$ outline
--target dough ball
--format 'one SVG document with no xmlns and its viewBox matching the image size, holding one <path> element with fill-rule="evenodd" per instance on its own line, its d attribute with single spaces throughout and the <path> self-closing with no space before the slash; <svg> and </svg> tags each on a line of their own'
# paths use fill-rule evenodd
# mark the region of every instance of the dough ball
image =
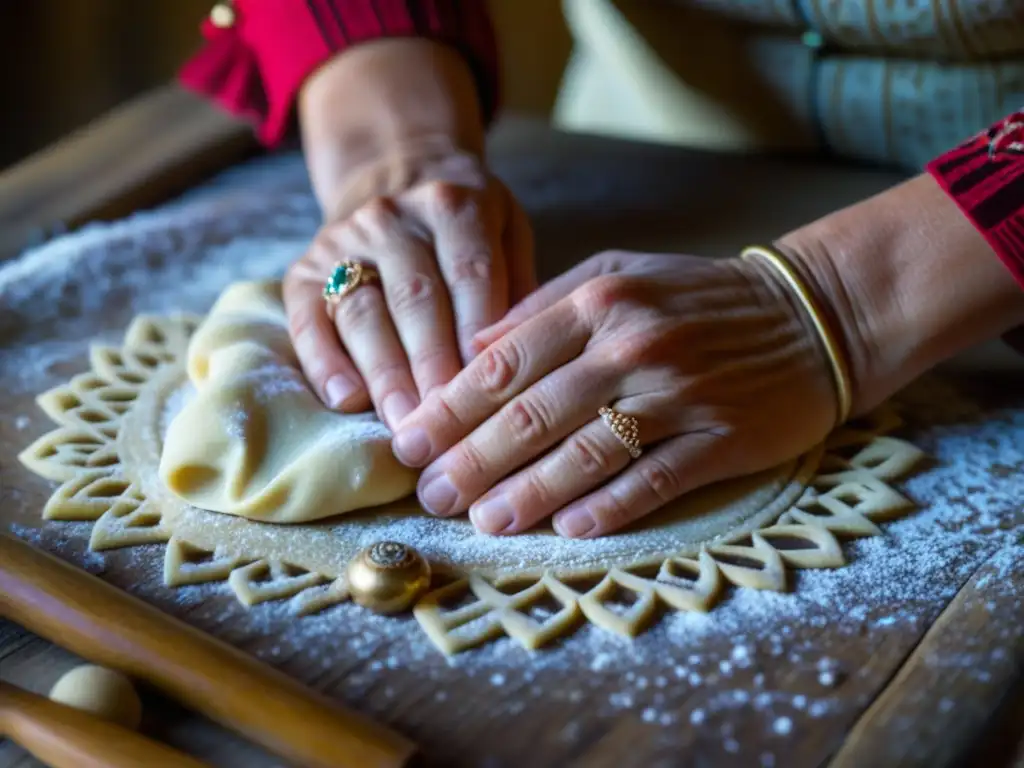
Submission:
<svg viewBox="0 0 1024 768">
<path fill-rule="evenodd" d="M 82 665 L 71 670 L 61 677 L 52 688 L 49 697 L 53 701 L 70 706 L 131 729 L 137 728 L 141 720 L 142 704 L 130 680 L 119 672 L 94 665 Z"/>
</svg>

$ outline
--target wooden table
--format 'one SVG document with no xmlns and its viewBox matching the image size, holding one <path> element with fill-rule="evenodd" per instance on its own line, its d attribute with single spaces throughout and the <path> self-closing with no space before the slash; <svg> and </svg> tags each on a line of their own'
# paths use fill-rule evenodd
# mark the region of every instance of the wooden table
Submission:
<svg viewBox="0 0 1024 768">
<path fill-rule="evenodd" d="M 986 547 L 984 537 L 945 559 L 934 590 L 912 608 L 912 621 L 889 618 L 909 608 L 883 596 L 838 619 L 824 605 L 778 620 L 766 614 L 749 626 L 732 627 L 713 614 L 708 625 L 668 620 L 632 644 L 595 637 L 592 631 L 532 657 L 505 644 L 448 663 L 416 637 L 416 629 L 369 618 L 347 605 L 315 619 L 305 630 L 273 607 L 246 614 L 230 597 L 197 588 L 172 593 L 159 585 L 159 547 L 94 555 L 84 551 L 82 526 L 57 524 L 40 529 L 39 510 L 51 488 L 18 466 L 13 456 L 47 426 L 22 379 L 5 382 L 0 412 L 0 522 L 32 541 L 397 727 L 423 746 L 428 764 L 498 766 L 753 766 L 1024 765 L 1024 574 L 1003 548 Z M 688 251 L 716 256 L 730 253 L 749 240 L 760 240 L 892 184 L 897 177 L 879 172 L 780 159 L 741 159 L 555 134 L 533 123 L 512 120 L 494 136 L 495 162 L 531 210 L 538 234 L 542 272 L 549 275 L 603 247 Z M 119 216 L 194 186 L 216 168 L 236 161 L 253 149 L 243 130 L 183 94 L 168 88 L 124 109 L 106 123 L 0 178 L 0 258 L 12 256 L 31 235 L 102 216 Z M 147 693 L 146 732 L 217 765 L 262 767 L 281 763 L 167 701 Z M 30 333 L 81 345 L 95 333 L 122 329 L 134 310 L 125 300 L 93 312 L 71 296 L 64 311 L 26 330 L 29 317 L 0 316 L 0 337 L 8 343 Z M 9 624 L 0 623 L 0 678 L 43 692 L 74 661 L 65 652 Z M 1011 366 L 997 376 L 960 366 L 942 378 L 962 400 L 1009 420 L 1024 404 L 1024 376 Z M 203 229 L 180 257 L 239 231 L 266 236 L 280 231 L 228 183 L 203 193 L 209 205 L 233 218 L 226 231 Z M 307 200 L 292 235 L 299 239 L 315 222 L 301 173 L 287 157 L 265 191 Z M 1021 506 L 1004 499 L 987 510 L 1021 543 Z M 83 355 L 75 353 L 38 378 L 54 383 L 82 368 Z M 0 768 L 32 765 L 13 744 L 0 743 Z M 991 476 L 1013 477 L 1024 468 L 1024 444 L 1014 462 L 988 466 Z M 942 661 L 982 651 L 985 669 Z M 928 420 L 921 416 L 907 436 L 928 439 Z M 749 598 L 735 594 L 722 609 L 727 617 Z M 820 582 L 801 577 L 795 585 L 798 596 Z M 153 255 L 155 272 L 174 254 Z M 671 635 L 693 630 L 693 640 Z"/>
</svg>

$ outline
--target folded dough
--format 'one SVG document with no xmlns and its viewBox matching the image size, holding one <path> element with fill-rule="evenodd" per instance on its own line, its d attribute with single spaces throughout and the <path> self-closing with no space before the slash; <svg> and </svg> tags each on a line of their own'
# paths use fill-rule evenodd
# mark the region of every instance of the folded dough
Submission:
<svg viewBox="0 0 1024 768">
<path fill-rule="evenodd" d="M 413 492 L 417 474 L 394 459 L 390 446 L 391 432 L 372 414 L 346 415 L 328 411 L 307 387 L 289 338 L 279 283 L 236 283 L 225 290 L 190 342 L 186 368 L 197 393 L 173 419 L 166 434 L 160 464 L 160 476 L 169 489 L 192 506 L 261 521 L 277 523 L 301 523 L 392 502 Z"/>
</svg>

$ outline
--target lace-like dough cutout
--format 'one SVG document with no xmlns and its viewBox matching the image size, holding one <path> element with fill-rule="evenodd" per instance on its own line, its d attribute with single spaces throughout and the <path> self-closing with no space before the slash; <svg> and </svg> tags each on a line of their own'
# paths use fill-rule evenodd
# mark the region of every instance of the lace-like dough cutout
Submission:
<svg viewBox="0 0 1024 768">
<path fill-rule="evenodd" d="M 96 346 L 90 354 L 91 370 L 37 398 L 57 427 L 21 452 L 21 461 L 36 474 L 60 483 L 42 511 L 47 520 L 94 521 L 91 547 L 96 550 L 165 542 L 164 580 L 168 586 L 225 581 L 243 605 L 284 600 L 296 617 L 316 612 L 348 599 L 343 573 L 346 560 L 372 536 L 411 531 L 424 538 L 407 542 L 428 552 L 443 580 L 413 608 L 418 624 L 440 650 L 451 655 L 506 635 L 530 650 L 540 647 L 588 622 L 607 631 L 633 637 L 656 619 L 658 609 L 710 611 L 727 584 L 756 589 L 785 590 L 790 569 L 842 567 L 842 538 L 880 535 L 880 524 L 913 508 L 911 502 L 889 484 L 912 470 L 922 454 L 914 446 L 888 435 L 900 422 L 888 408 L 835 431 L 821 448 L 784 467 L 698 494 L 616 543 L 615 538 L 597 546 L 562 541 L 543 533 L 519 549 L 479 548 L 468 521 L 427 519 L 412 503 L 400 501 L 368 515 L 347 515 L 316 523 L 282 526 L 195 509 L 162 486 L 158 473 L 168 404 L 187 384 L 185 368 L 190 340 L 201 320 L 191 316 L 140 317 L 130 325 L 121 348 Z"/>
</svg>

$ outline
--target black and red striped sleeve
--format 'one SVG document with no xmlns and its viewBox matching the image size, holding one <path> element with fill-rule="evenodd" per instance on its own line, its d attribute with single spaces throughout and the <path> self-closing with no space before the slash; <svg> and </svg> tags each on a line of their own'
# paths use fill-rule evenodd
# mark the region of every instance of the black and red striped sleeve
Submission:
<svg viewBox="0 0 1024 768">
<path fill-rule="evenodd" d="M 983 132 L 930 162 L 925 168 L 953 200 L 983 236 L 1020 285 L 1024 288 L 1024 109 L 1008 116 Z"/>
<path fill-rule="evenodd" d="M 270 147 L 280 142 L 292 125 L 295 99 L 305 78 L 330 57 L 354 45 L 375 39 L 401 37 L 425 37 L 453 46 L 464 55 L 476 77 L 484 115 L 489 122 L 497 109 L 499 96 L 499 71 L 496 38 L 484 0 L 235 0 L 229 5 L 228 22 L 217 26 L 208 18 L 201 26 L 206 45 L 181 69 L 180 79 L 184 86 L 211 98 L 228 111 L 255 122 L 259 139 Z"/>
</svg>

